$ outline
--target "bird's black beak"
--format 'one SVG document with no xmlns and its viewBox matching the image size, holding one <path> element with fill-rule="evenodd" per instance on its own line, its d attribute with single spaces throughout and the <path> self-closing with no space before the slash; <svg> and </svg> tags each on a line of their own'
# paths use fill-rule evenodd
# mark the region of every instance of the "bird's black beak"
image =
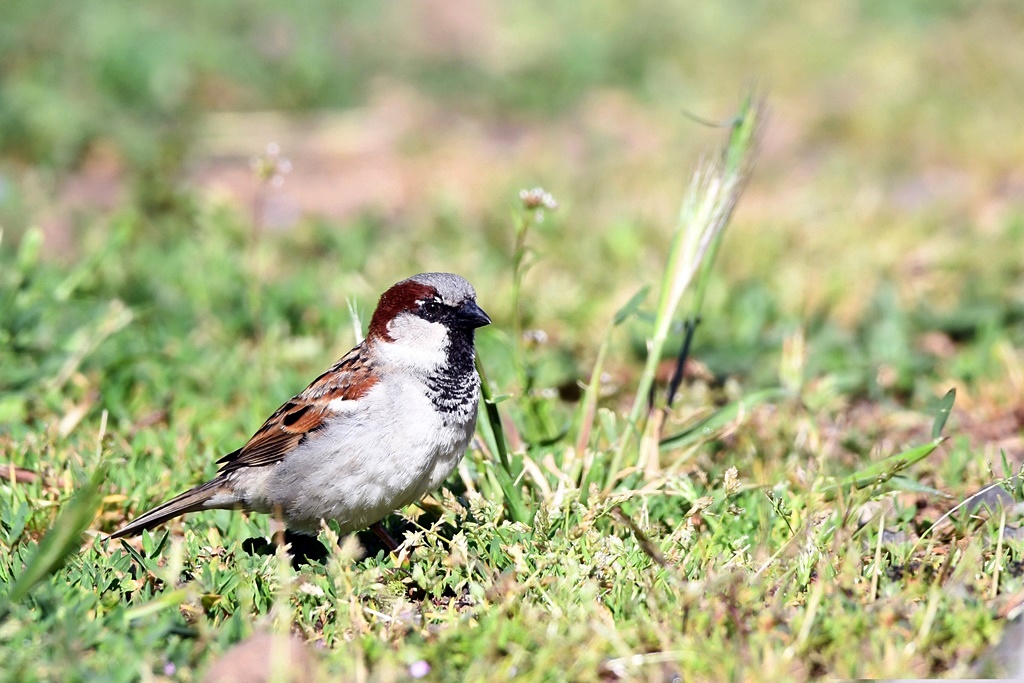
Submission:
<svg viewBox="0 0 1024 683">
<path fill-rule="evenodd" d="M 468 300 L 459 307 L 456 312 L 455 317 L 459 324 L 467 328 L 472 329 L 478 328 L 490 324 L 491 320 L 487 314 L 472 300 Z"/>
</svg>

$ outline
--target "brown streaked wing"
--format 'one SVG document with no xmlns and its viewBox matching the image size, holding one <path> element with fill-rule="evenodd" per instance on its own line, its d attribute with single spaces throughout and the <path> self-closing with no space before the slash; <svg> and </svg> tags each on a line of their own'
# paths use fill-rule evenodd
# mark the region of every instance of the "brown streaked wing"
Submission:
<svg viewBox="0 0 1024 683">
<path fill-rule="evenodd" d="M 328 405 L 333 399 L 354 400 L 366 394 L 377 381 L 362 354 L 364 348 L 362 344 L 347 354 L 328 370 L 317 378 L 300 394 L 287 402 L 274 412 L 242 448 L 220 459 L 222 474 L 243 468 L 271 465 L 281 460 L 305 439 L 322 429 L 332 412 Z"/>
</svg>

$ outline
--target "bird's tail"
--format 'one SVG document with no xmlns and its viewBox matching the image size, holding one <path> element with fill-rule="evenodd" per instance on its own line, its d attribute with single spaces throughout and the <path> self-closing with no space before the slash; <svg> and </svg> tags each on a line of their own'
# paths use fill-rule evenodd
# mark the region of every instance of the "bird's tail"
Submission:
<svg viewBox="0 0 1024 683">
<path fill-rule="evenodd" d="M 145 530 L 151 529 L 171 519 L 187 513 L 207 509 L 235 507 L 236 502 L 230 490 L 222 479 L 216 478 L 183 493 L 143 514 L 109 536 L 110 540 L 138 534 Z M 222 499 L 214 501 L 215 496 Z"/>
</svg>

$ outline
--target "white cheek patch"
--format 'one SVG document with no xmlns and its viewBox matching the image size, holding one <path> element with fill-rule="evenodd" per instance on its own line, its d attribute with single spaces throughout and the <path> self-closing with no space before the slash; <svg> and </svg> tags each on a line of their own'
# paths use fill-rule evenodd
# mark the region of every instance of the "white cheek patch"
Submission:
<svg viewBox="0 0 1024 683">
<path fill-rule="evenodd" d="M 394 341 L 380 345 L 380 352 L 393 363 L 419 369 L 434 369 L 446 363 L 446 350 L 449 344 L 448 331 L 442 323 L 430 322 L 411 314 L 404 313 L 398 316 L 388 324 L 388 334 Z"/>
<path fill-rule="evenodd" d="M 447 331 L 444 325 L 438 322 L 431 322 L 410 313 L 401 313 L 388 323 L 388 333 L 394 340 L 417 341 L 424 344 L 447 342 Z"/>
</svg>

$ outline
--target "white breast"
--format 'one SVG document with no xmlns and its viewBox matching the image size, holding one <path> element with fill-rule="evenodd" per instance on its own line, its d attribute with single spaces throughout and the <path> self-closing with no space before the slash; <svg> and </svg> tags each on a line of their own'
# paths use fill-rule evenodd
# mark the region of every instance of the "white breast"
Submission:
<svg viewBox="0 0 1024 683">
<path fill-rule="evenodd" d="M 449 476 L 465 453 L 475 427 L 475 412 L 466 421 L 446 424 L 427 396 L 424 384 L 418 378 L 405 381 L 379 383 L 356 402 L 345 401 L 332 406 L 337 411 L 326 428 L 314 434 L 277 464 L 236 480 L 236 488 L 252 509 L 272 514 L 281 514 L 289 528 L 316 530 L 322 518 L 336 520 L 344 532 L 356 531 L 378 521 L 391 512 L 415 501 L 438 486 Z"/>
</svg>

